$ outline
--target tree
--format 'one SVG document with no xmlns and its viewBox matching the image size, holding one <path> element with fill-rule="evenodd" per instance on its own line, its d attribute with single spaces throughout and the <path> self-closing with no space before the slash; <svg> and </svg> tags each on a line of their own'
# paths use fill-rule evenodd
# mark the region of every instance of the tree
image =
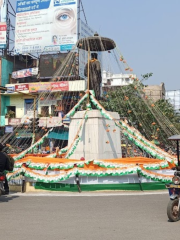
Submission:
<svg viewBox="0 0 180 240">
<path fill-rule="evenodd" d="M 129 124 L 134 126 L 138 130 L 150 141 L 159 141 L 164 145 L 169 144 L 168 139 L 169 135 L 173 135 L 173 131 L 176 126 L 180 131 L 180 117 L 175 111 L 171 103 L 167 100 L 161 99 L 154 103 L 145 95 L 143 81 L 152 76 L 152 73 L 148 74 L 142 75 L 142 80 L 135 79 L 133 83 L 127 86 L 120 87 L 106 93 L 101 103 L 106 110 L 118 112 L 121 118 L 126 118 Z M 172 134 L 170 133 L 172 129 Z"/>
</svg>

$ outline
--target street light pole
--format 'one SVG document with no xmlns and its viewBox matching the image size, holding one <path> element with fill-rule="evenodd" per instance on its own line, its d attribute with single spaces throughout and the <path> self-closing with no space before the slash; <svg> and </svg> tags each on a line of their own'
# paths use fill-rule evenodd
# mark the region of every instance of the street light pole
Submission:
<svg viewBox="0 0 180 240">
<path fill-rule="evenodd" d="M 177 156 L 178 166 L 180 167 L 179 154 L 179 141 L 177 139 Z"/>
</svg>

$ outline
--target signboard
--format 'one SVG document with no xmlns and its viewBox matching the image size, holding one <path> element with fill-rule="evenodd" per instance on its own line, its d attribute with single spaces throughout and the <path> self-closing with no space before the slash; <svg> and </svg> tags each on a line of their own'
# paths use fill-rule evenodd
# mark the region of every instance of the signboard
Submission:
<svg viewBox="0 0 180 240">
<path fill-rule="evenodd" d="M 39 127 L 45 127 L 49 128 L 54 127 L 62 126 L 62 117 L 50 117 L 52 118 L 48 117 L 42 117 L 40 118 L 39 119 Z"/>
<path fill-rule="evenodd" d="M 58 82 L 52 82 L 51 84 L 51 88 L 52 92 L 59 91 L 68 91 L 69 89 L 69 82 L 67 81 L 62 81 Z"/>
<path fill-rule="evenodd" d="M 50 106 L 58 104 L 57 103 L 57 99 L 52 99 L 46 98 L 48 99 L 46 99 L 41 100 L 40 98 L 39 103 L 39 105 L 42 106 Z"/>
<path fill-rule="evenodd" d="M 40 82 L 38 83 L 30 83 L 29 86 L 29 92 L 33 93 L 34 92 L 50 91 L 51 91 L 51 83 L 49 82 Z"/>
<path fill-rule="evenodd" d="M 13 131 L 13 126 L 5 126 L 5 133 L 12 133 Z"/>
<path fill-rule="evenodd" d="M 21 118 L 8 118 L 8 125 L 19 126 L 17 125 L 21 124 Z"/>
<path fill-rule="evenodd" d="M 30 69 L 25 69 L 18 71 L 12 72 L 12 78 L 16 79 L 21 78 L 23 78 L 36 75 L 38 74 L 38 68 L 28 68 Z"/>
<path fill-rule="evenodd" d="M 7 27 L 6 23 L 2 23 L 1 21 L 0 26 L 0 49 L 2 49 L 6 48 L 6 37 Z"/>
<path fill-rule="evenodd" d="M 7 93 L 14 93 L 15 89 L 15 86 L 13 84 L 12 86 L 8 86 L 7 89 Z"/>
<path fill-rule="evenodd" d="M 69 89 L 69 82 L 67 81 L 62 81 L 60 82 L 46 82 L 34 83 L 30 83 L 29 86 L 29 92 L 33 93 L 34 92 L 53 91 L 51 92 L 60 91 L 68 91 Z"/>
<path fill-rule="evenodd" d="M 28 91 L 29 89 L 29 84 L 24 84 L 20 85 L 15 85 L 15 91 Z"/>
<path fill-rule="evenodd" d="M 71 50 L 75 44 L 77 40 L 77 0 L 49 0 L 27 1 L 17 0 L 16 11 L 15 41 L 15 53 L 18 54 L 22 53 L 41 52 L 55 52 L 60 51 L 62 52 Z"/>
<path fill-rule="evenodd" d="M 31 138 L 33 135 L 33 133 L 27 132 L 23 131 L 25 132 L 21 131 L 18 131 L 18 133 L 16 137 L 17 139 L 20 138 Z"/>
</svg>

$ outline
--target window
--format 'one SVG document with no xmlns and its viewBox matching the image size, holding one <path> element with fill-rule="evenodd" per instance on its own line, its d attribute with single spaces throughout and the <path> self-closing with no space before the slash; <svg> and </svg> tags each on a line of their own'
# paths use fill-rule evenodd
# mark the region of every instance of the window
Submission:
<svg viewBox="0 0 180 240">
<path fill-rule="evenodd" d="M 48 117 L 49 115 L 49 106 L 42 106 L 41 109 L 41 113 L 42 117 Z"/>
<path fill-rule="evenodd" d="M 16 106 L 7 106 L 7 112 L 6 116 L 9 118 L 15 118 L 16 116 Z"/>
</svg>

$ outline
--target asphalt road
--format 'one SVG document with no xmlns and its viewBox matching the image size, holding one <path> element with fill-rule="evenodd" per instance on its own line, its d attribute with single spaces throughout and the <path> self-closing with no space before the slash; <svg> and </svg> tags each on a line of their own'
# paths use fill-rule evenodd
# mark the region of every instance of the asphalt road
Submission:
<svg viewBox="0 0 180 240">
<path fill-rule="evenodd" d="M 58 195 L 60 196 L 50 194 L 47 196 L 33 195 L 12 195 L 0 197 L 0 239 L 5 240 L 65 240 L 91 240 L 95 239 L 110 240 L 162 240 L 180 239 L 180 221 L 175 223 L 168 222 L 166 212 L 167 204 L 169 200 L 168 194 L 160 194 L 146 195 L 142 194 L 134 195 L 97 195 L 92 193 L 82 196 L 77 194 L 68 196 Z"/>
</svg>

